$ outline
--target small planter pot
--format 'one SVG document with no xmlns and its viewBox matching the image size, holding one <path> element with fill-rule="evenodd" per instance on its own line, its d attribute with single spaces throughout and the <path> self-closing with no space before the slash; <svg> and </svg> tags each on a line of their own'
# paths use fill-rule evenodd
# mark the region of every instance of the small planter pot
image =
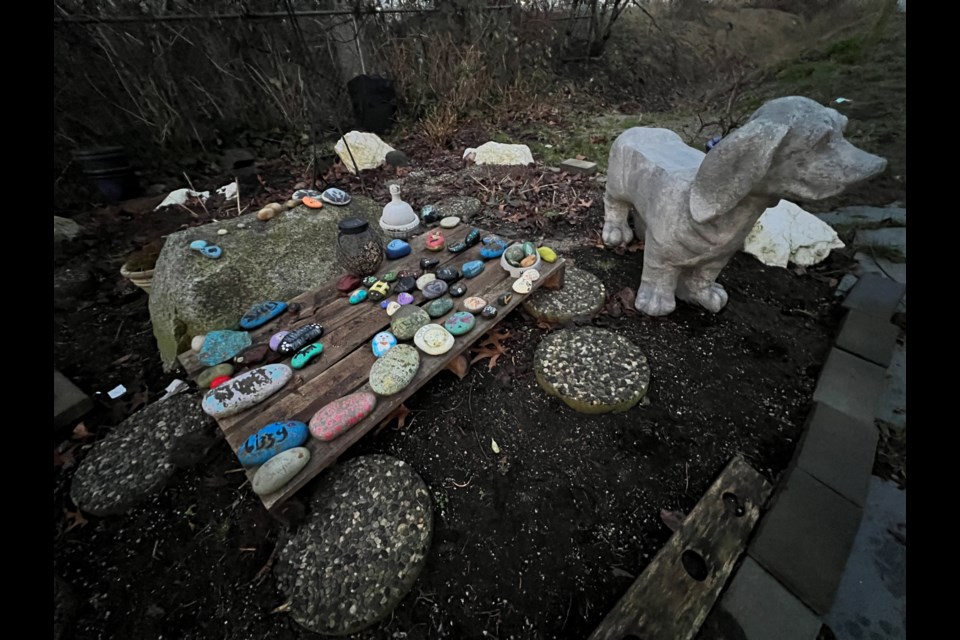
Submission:
<svg viewBox="0 0 960 640">
<path fill-rule="evenodd" d="M 142 289 L 149 295 L 151 291 L 152 281 L 155 269 L 132 271 L 128 269 L 126 262 L 120 269 L 120 273 L 138 287 Z"/>
</svg>

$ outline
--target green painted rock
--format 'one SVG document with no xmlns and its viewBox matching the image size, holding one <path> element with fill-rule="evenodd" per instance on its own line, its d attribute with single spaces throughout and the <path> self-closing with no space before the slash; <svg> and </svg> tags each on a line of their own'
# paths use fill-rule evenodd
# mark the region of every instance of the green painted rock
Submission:
<svg viewBox="0 0 960 640">
<path fill-rule="evenodd" d="M 223 376 L 232 376 L 235 370 L 233 365 L 228 363 L 224 363 L 206 369 L 199 374 L 196 379 L 197 385 L 201 388 L 209 388 L 210 383 L 216 378 Z"/>
<path fill-rule="evenodd" d="M 550 394 L 557 396 L 577 412 L 594 414 L 626 411 L 637 404 L 646 394 L 650 379 L 650 371 L 645 355 L 631 341 L 608 330 L 588 326 L 576 329 L 557 331 L 546 336 L 537 348 L 534 357 L 534 372 L 539 385 Z"/>
<path fill-rule="evenodd" d="M 477 320 L 474 315 L 466 311 L 462 311 L 452 314 L 444 323 L 444 328 L 450 333 L 455 336 L 463 335 L 473 329 Z"/>
<path fill-rule="evenodd" d="M 431 301 L 425 308 L 430 318 L 439 318 L 448 313 L 453 307 L 453 300 L 448 297 L 444 297 Z"/>
<path fill-rule="evenodd" d="M 406 305 L 393 315 L 391 321 L 391 332 L 396 336 L 398 340 L 407 340 L 412 339 L 420 327 L 430 322 L 430 317 L 426 311 L 419 307 L 412 305 Z"/>
<path fill-rule="evenodd" d="M 406 387 L 413 379 L 419 369 L 420 357 L 418 350 L 409 344 L 399 344 L 388 351 L 374 363 L 370 370 L 369 381 L 371 389 L 376 393 L 382 396 L 388 396 L 397 393 Z"/>
<path fill-rule="evenodd" d="M 605 302 L 605 289 L 603 283 L 594 275 L 586 271 L 568 266 L 565 272 L 563 289 L 557 290 L 540 289 L 523 302 L 524 310 L 542 321 L 565 324 L 574 321 L 587 321 L 599 313 Z"/>
</svg>

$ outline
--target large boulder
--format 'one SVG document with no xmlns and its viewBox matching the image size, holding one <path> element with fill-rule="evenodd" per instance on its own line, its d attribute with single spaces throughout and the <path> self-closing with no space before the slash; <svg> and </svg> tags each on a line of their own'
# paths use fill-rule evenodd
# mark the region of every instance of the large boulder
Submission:
<svg viewBox="0 0 960 640">
<path fill-rule="evenodd" d="M 189 349 L 191 337 L 215 330 L 235 327 L 244 312 L 255 303 L 268 299 L 287 300 L 330 280 L 340 273 L 335 252 L 338 220 L 348 217 L 361 217 L 371 222 L 371 228 L 380 233 L 378 223 L 382 207 L 368 198 L 355 195 L 350 204 L 343 207 L 327 206 L 316 211 L 301 205 L 266 222 L 257 220 L 255 214 L 181 231 L 169 236 L 157 262 L 149 304 L 154 333 L 165 369 L 173 368 L 178 354 Z M 220 246 L 224 252 L 220 259 L 212 260 L 189 248 L 191 242 L 200 239 Z M 228 229 L 228 235 L 218 236 L 218 229 Z"/>
<path fill-rule="evenodd" d="M 375 134 L 366 132 L 352 131 L 346 134 L 335 144 L 334 149 L 341 161 L 351 173 L 356 173 L 356 168 L 361 171 L 374 169 L 382 165 L 387 160 L 387 155 L 395 150 Z"/>
</svg>

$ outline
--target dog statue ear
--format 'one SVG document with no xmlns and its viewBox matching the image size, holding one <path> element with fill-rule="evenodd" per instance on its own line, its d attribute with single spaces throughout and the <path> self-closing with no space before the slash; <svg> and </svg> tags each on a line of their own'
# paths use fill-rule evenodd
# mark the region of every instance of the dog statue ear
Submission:
<svg viewBox="0 0 960 640">
<path fill-rule="evenodd" d="M 690 212 L 696 222 L 703 223 L 726 213 L 734 208 L 768 172 L 775 153 L 789 130 L 789 126 L 758 119 L 750 121 L 720 142 L 706 155 L 697 172 L 690 194 Z"/>
</svg>

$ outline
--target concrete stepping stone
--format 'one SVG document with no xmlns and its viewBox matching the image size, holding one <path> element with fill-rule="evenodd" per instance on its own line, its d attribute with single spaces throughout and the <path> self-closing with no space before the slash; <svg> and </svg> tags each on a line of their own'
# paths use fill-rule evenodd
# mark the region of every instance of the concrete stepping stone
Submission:
<svg viewBox="0 0 960 640">
<path fill-rule="evenodd" d="M 901 256 L 905 259 L 907 255 L 906 240 L 906 227 L 889 227 L 887 228 L 858 231 L 855 237 L 854 244 L 856 248 L 878 247 L 897 252 Z"/>
<path fill-rule="evenodd" d="M 540 289 L 523 302 L 523 306 L 526 311 L 538 319 L 547 322 L 566 324 L 570 322 L 585 322 L 597 315 L 605 303 L 605 287 L 598 277 L 588 272 L 574 267 L 566 267 L 563 287 L 558 290 Z"/>
<path fill-rule="evenodd" d="M 826 404 L 860 421 L 873 424 L 879 399 L 884 386 L 884 369 L 863 359 L 836 348 L 832 348 L 815 389 L 813 400 Z"/>
<path fill-rule="evenodd" d="M 534 368 L 537 381 L 545 391 L 560 398 L 575 411 L 592 414 L 627 411 L 638 403 L 646 394 L 650 379 L 650 371 L 645 355 L 631 341 L 608 330 L 588 326 L 577 329 L 567 329 L 551 333 L 542 340 L 534 355 Z"/>
<path fill-rule="evenodd" d="M 280 547 L 275 572 L 281 589 L 290 603 L 290 613 L 296 622 L 310 631 L 324 635 L 347 635 L 366 629 L 387 617 L 412 588 L 425 563 L 432 537 L 433 515 L 430 495 L 425 484 L 412 468 L 402 461 L 382 454 L 355 458 L 324 473 L 309 503 L 309 516 Z"/>
<path fill-rule="evenodd" d="M 865 273 L 852 289 L 843 303 L 843 307 L 852 310 L 857 310 L 889 320 L 897 310 L 898 304 L 906 292 L 906 285 L 894 281 L 874 273 Z"/>
<path fill-rule="evenodd" d="M 895 345 L 900 332 L 899 327 L 880 317 L 869 315 L 859 311 L 853 310 L 848 313 L 836 342 L 837 347 L 886 368 L 890 363 Z"/>
</svg>

